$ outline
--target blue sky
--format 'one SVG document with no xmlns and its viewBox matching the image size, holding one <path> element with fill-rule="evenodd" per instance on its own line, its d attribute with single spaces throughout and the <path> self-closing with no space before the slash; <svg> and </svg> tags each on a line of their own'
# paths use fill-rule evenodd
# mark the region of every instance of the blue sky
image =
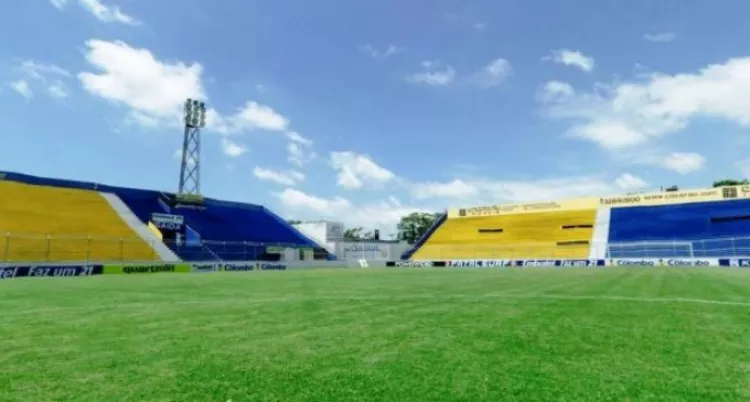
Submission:
<svg viewBox="0 0 750 402">
<path fill-rule="evenodd" d="M 674 184 L 687 188 L 709 186 L 714 179 L 749 176 L 750 50 L 747 2 L 623 1 L 422 0 L 340 1 L 262 1 L 30 0 L 15 2 L 10 13 L 0 14 L 0 32 L 6 40 L 0 50 L 0 115 L 4 124 L 0 152 L 0 170 L 175 191 L 180 167 L 175 153 L 181 143 L 179 112 L 185 97 L 203 97 L 211 109 L 209 123 L 203 134 L 203 195 L 263 204 L 288 217 L 333 219 L 369 227 L 389 228 L 405 213 L 420 210 L 438 211 L 453 206 L 643 191 Z"/>
</svg>

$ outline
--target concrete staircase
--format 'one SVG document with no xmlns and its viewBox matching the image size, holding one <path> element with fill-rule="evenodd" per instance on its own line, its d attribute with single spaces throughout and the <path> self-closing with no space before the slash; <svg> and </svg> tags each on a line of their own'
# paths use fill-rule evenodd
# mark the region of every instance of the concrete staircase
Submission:
<svg viewBox="0 0 750 402">
<path fill-rule="evenodd" d="M 602 259 L 606 258 L 606 254 L 608 243 L 610 224 L 611 208 L 607 207 L 600 207 L 597 211 L 592 238 L 589 259 Z"/>
</svg>

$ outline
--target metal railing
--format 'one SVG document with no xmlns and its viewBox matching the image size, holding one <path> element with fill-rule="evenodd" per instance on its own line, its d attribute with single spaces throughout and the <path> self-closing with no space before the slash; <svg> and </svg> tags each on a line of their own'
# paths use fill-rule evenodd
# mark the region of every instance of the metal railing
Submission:
<svg viewBox="0 0 750 402">
<path fill-rule="evenodd" d="M 290 252 L 301 254 L 296 259 L 310 259 L 315 256 L 305 255 L 299 245 L 279 243 L 236 242 L 206 240 L 199 242 L 163 242 L 156 240 L 148 242 L 138 238 L 73 237 L 21 235 L 7 233 L 0 235 L 0 262 L 46 262 L 69 261 L 83 262 L 160 261 L 161 259 L 155 248 L 161 244 L 165 244 L 175 253 L 187 260 L 264 260 L 273 261 L 284 260 Z M 281 253 L 267 253 L 268 249 L 277 248 Z"/>
<path fill-rule="evenodd" d="M 456 246 L 424 245 L 413 258 L 418 259 L 517 259 L 540 258 L 568 259 L 587 258 L 641 258 L 750 257 L 750 237 L 733 237 L 690 241 L 678 240 L 670 241 L 606 242 L 593 242 L 589 245 L 558 246 L 554 243 L 536 243 L 509 245 L 472 245 Z M 20 261 L 37 262 L 74 261 L 80 262 L 161 261 L 160 255 L 154 250 L 163 242 L 155 241 L 150 244 L 139 238 L 66 237 L 1 234 L 0 239 L 0 262 L 16 262 Z M 271 261 L 325 259 L 327 254 L 323 251 L 311 252 L 309 247 L 283 243 L 237 242 L 204 240 L 200 242 L 165 243 L 171 250 L 186 260 L 246 260 Z M 347 241 L 336 246 L 332 251 L 341 260 L 397 260 L 411 246 L 396 243 L 373 246 L 372 241 L 362 241 L 361 247 L 355 242 Z"/>
<path fill-rule="evenodd" d="M 596 258 L 600 259 L 619 258 L 689 258 L 712 257 L 741 257 L 750 256 L 750 237 L 733 237 L 731 238 L 718 238 L 689 241 L 682 240 L 660 241 L 608 242 L 592 242 L 588 245 L 559 246 L 554 243 L 533 243 L 509 245 L 463 245 L 459 246 L 425 245 L 415 254 L 414 259 L 432 260 L 467 259 L 519 259 L 540 258 L 563 259 L 579 259 Z"/>
</svg>

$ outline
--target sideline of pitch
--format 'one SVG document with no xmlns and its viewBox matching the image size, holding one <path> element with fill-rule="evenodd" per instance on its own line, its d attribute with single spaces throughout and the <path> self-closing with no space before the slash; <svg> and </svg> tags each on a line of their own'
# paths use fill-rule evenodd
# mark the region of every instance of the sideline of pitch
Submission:
<svg viewBox="0 0 750 402">
<path fill-rule="evenodd" d="M 236 306 L 241 305 L 276 303 L 301 303 L 327 301 L 336 302 L 367 302 L 425 300 L 434 300 L 444 303 L 455 299 L 464 300 L 483 300 L 492 299 L 525 300 L 587 301 L 675 304 L 696 304 L 741 307 L 750 307 L 750 301 L 713 300 L 709 299 L 675 297 L 671 298 L 655 298 L 611 295 L 565 295 L 543 294 L 513 294 L 490 293 L 481 295 L 461 294 L 447 295 L 423 294 L 388 296 L 369 295 L 365 296 L 340 296 L 334 295 L 278 297 L 251 299 L 253 298 L 237 298 L 217 300 L 177 301 L 165 303 L 171 305 L 196 306 L 204 306 L 208 307 L 230 305 Z M 95 305 L 60 307 L 22 311 L 7 311 L 3 313 L 7 316 L 45 314 L 58 312 L 77 311 L 131 309 L 136 309 L 140 307 L 153 307 L 155 303 L 138 303 L 99 304 Z"/>
</svg>

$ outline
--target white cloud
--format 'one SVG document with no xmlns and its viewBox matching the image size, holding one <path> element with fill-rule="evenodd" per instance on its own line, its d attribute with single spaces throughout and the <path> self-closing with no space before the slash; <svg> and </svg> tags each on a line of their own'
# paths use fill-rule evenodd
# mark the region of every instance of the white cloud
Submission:
<svg viewBox="0 0 750 402">
<path fill-rule="evenodd" d="M 297 166 L 301 167 L 308 163 L 312 162 L 315 159 L 316 155 L 309 144 L 307 144 L 295 141 L 290 141 L 287 145 L 287 154 L 288 152 L 287 160 L 291 163 Z"/>
<path fill-rule="evenodd" d="M 695 153 L 681 153 L 677 152 L 669 155 L 663 159 L 662 163 L 663 167 L 681 174 L 687 174 L 701 169 L 704 167 L 706 160 L 702 155 Z"/>
<path fill-rule="evenodd" d="M 488 25 L 486 23 L 482 22 L 475 22 L 473 25 L 473 27 L 476 31 L 481 32 L 482 32 L 488 29 Z"/>
<path fill-rule="evenodd" d="M 310 210 L 319 213 L 323 213 L 331 215 L 345 210 L 351 207 L 350 202 L 342 197 L 334 197 L 329 199 L 307 194 L 301 191 L 292 188 L 288 188 L 277 195 L 283 205 L 292 209 Z"/>
<path fill-rule="evenodd" d="M 245 106 L 238 111 L 238 113 L 230 118 L 236 126 L 251 129 L 256 128 L 271 131 L 282 131 L 287 129 L 289 123 L 287 119 L 275 111 L 270 107 L 252 101 L 248 101 Z"/>
<path fill-rule="evenodd" d="M 585 55 L 578 50 L 561 49 L 552 52 L 552 54 L 543 58 L 543 60 L 549 60 L 559 64 L 576 67 L 586 72 L 589 72 L 593 70 L 595 66 L 595 62 L 593 58 Z"/>
<path fill-rule="evenodd" d="M 292 170 L 286 171 L 276 171 L 271 169 L 260 167 L 255 167 L 253 171 L 254 176 L 260 180 L 273 182 L 287 186 L 292 186 L 299 182 L 304 181 L 305 175 L 301 172 Z"/>
<path fill-rule="evenodd" d="M 615 180 L 615 185 L 623 190 L 629 190 L 638 189 L 646 187 L 649 184 L 640 178 L 629 173 L 624 173 Z"/>
<path fill-rule="evenodd" d="M 671 75 L 657 73 L 648 75 L 645 79 L 618 83 L 612 86 L 598 85 L 595 91 L 565 98 L 548 105 L 549 117 L 571 121 L 572 125 L 568 131 L 569 135 L 594 141 L 603 147 L 611 149 L 621 149 L 638 145 L 673 132 L 677 132 L 687 127 L 692 119 L 698 117 L 711 117 L 725 119 L 750 128 L 750 110 L 747 106 L 750 101 L 750 57 L 731 59 L 721 64 L 710 65 L 697 72 Z"/>
<path fill-rule="evenodd" d="M 18 80 L 9 83 L 9 86 L 15 91 L 28 100 L 33 97 L 33 92 L 30 87 L 27 81 L 23 80 Z"/>
<path fill-rule="evenodd" d="M 574 95 L 575 91 L 571 85 L 565 82 L 553 80 L 546 83 L 541 89 L 538 94 L 538 99 L 543 102 L 550 102 L 559 101 Z"/>
<path fill-rule="evenodd" d="M 568 132 L 573 136 L 591 140 L 597 143 L 604 148 L 611 149 L 616 149 L 629 147 L 646 142 L 647 136 L 638 131 L 631 128 L 616 121 L 601 120 L 577 127 Z"/>
<path fill-rule="evenodd" d="M 421 199 L 438 198 L 466 198 L 475 195 L 479 192 L 479 189 L 473 185 L 467 183 L 462 180 L 457 179 L 452 181 L 443 183 L 439 182 L 433 182 L 417 183 L 412 187 L 411 191 L 415 198 Z"/>
<path fill-rule="evenodd" d="M 26 60 L 21 63 L 17 70 L 26 78 L 15 81 L 11 85 L 15 90 L 27 98 L 31 97 L 37 86 L 44 89 L 50 96 L 58 99 L 67 97 L 69 92 L 67 86 L 63 80 L 71 76 L 70 72 L 59 66 L 52 64 L 41 63 L 33 60 Z"/>
<path fill-rule="evenodd" d="M 62 10 L 65 6 L 67 4 L 67 0 L 50 0 L 50 3 L 56 8 L 60 10 Z"/>
<path fill-rule="evenodd" d="M 296 132 L 291 131 L 286 133 L 288 139 L 293 142 L 299 143 L 305 145 L 312 145 L 312 140 L 309 139 L 302 136 Z"/>
<path fill-rule="evenodd" d="M 505 81 L 512 73 L 512 68 L 510 62 L 502 58 L 497 58 L 484 67 L 472 77 L 472 81 L 482 88 L 491 88 L 499 85 Z"/>
<path fill-rule="evenodd" d="M 221 145 L 223 153 L 227 156 L 234 158 L 241 156 L 247 152 L 247 148 L 241 144 L 237 142 L 230 140 L 229 138 L 223 137 L 221 140 Z"/>
<path fill-rule="evenodd" d="M 388 197 L 384 200 L 355 205 L 345 198 L 339 197 L 326 198 L 305 193 L 295 189 L 288 188 L 276 195 L 285 209 L 300 218 L 319 219 L 323 218 L 341 221 L 350 226 L 360 226 L 370 229 L 380 229 L 386 233 L 392 233 L 400 219 L 404 216 L 414 212 L 429 212 L 422 208 L 402 205 L 395 197 Z"/>
<path fill-rule="evenodd" d="M 121 23 L 129 25 L 139 25 L 142 23 L 129 15 L 124 13 L 118 6 L 109 6 L 104 4 L 98 0 L 79 0 L 79 4 L 86 10 L 96 17 L 100 21 L 108 23 Z"/>
<path fill-rule="evenodd" d="M 226 116 L 222 116 L 214 108 L 209 108 L 206 112 L 206 125 L 207 129 L 223 134 L 228 134 L 251 131 L 259 129 L 269 131 L 286 131 L 289 125 L 289 120 L 284 116 L 280 114 L 270 107 L 253 101 L 247 101 L 243 107 L 237 109 L 234 115 Z"/>
<path fill-rule="evenodd" d="M 657 33 L 653 33 L 645 34 L 643 37 L 644 40 L 651 42 L 663 43 L 667 43 L 671 42 L 675 40 L 677 36 L 674 32 L 659 32 Z"/>
<path fill-rule="evenodd" d="M 331 167 L 338 172 L 338 184 L 343 187 L 353 189 L 362 187 L 366 184 L 375 185 L 379 185 L 395 179 L 395 175 L 391 172 L 375 163 L 367 156 L 348 151 L 343 152 L 332 152 L 330 156 Z"/>
<path fill-rule="evenodd" d="M 495 87 L 503 83 L 512 74 L 513 70 L 510 62 L 503 58 L 498 58 L 493 60 L 477 71 L 471 74 L 459 75 L 457 71 L 451 66 L 440 61 L 423 61 L 421 64 L 423 71 L 411 75 L 407 77 L 407 81 L 413 84 L 433 86 L 446 86 L 458 82 L 486 89 Z"/>
<path fill-rule="evenodd" d="M 435 86 L 444 86 L 448 85 L 454 81 L 457 74 L 454 68 L 439 61 L 423 61 L 421 64 L 424 71 L 407 76 L 407 81 L 416 84 Z"/>
<path fill-rule="evenodd" d="M 503 180 L 480 178 L 467 178 L 445 182 L 416 183 L 412 185 L 412 195 L 419 199 L 449 199 L 453 203 L 460 203 L 466 205 L 478 205 L 496 203 L 528 202 L 535 201 L 564 199 L 572 197 L 597 196 L 622 193 L 624 185 L 635 185 L 639 179 L 633 175 L 617 177 L 613 180 L 601 175 L 592 176 L 563 177 L 532 180 Z"/>
<path fill-rule="evenodd" d="M 164 62 L 157 60 L 149 50 L 136 48 L 120 41 L 106 41 L 93 39 L 86 42 L 86 60 L 100 72 L 82 72 L 77 75 L 85 90 L 92 94 L 118 104 L 124 104 L 132 109 L 132 113 L 173 124 L 180 124 L 182 107 L 186 98 L 206 99 L 201 79 L 202 67 L 199 63 L 187 64 L 180 62 Z"/>
<path fill-rule="evenodd" d="M 41 81 L 46 81 L 48 75 L 56 75 L 64 77 L 70 77 L 70 72 L 63 68 L 53 64 L 40 63 L 32 60 L 27 60 L 22 62 L 19 68 L 20 71 L 29 78 Z"/>
<path fill-rule="evenodd" d="M 64 83 L 59 80 L 48 87 L 48 92 L 50 96 L 60 99 L 68 97 L 68 90 Z"/>
<path fill-rule="evenodd" d="M 384 49 L 380 50 L 369 44 L 360 47 L 361 51 L 367 54 L 374 59 L 383 60 L 388 58 L 396 54 L 403 52 L 404 48 L 391 44 Z"/>
</svg>

